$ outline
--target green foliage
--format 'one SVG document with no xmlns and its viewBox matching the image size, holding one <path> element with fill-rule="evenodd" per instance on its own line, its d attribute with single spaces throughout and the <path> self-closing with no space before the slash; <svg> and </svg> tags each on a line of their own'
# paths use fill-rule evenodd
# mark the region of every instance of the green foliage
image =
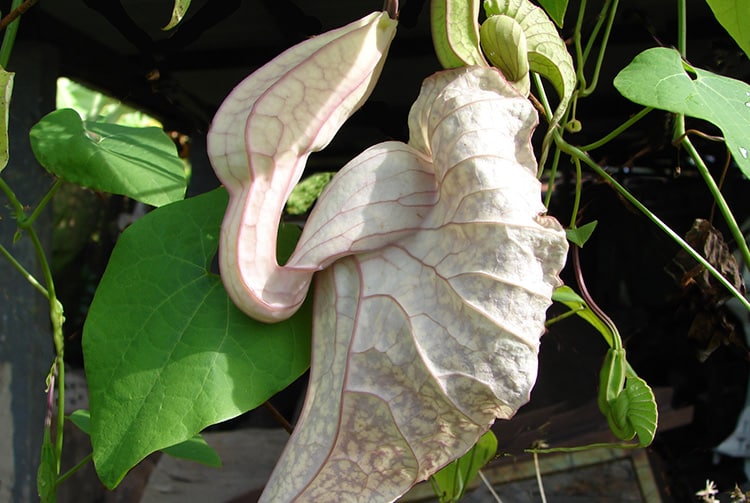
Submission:
<svg viewBox="0 0 750 503">
<path fill-rule="evenodd" d="M 309 365 L 311 312 L 308 304 L 291 319 L 275 325 L 265 325 L 242 314 L 228 298 L 219 277 L 208 270 L 217 249 L 220 223 L 227 203 L 227 194 L 222 188 L 210 193 L 166 206 L 151 213 L 128 228 L 118 242 L 92 303 L 83 334 L 85 365 L 90 388 L 91 434 L 95 464 L 100 477 L 107 487 L 115 487 L 129 469 L 150 453 L 190 439 L 207 426 L 236 416 L 259 405 L 301 375 Z M 282 255 L 291 251 L 299 231 L 292 227 L 282 227 Z"/>
<path fill-rule="evenodd" d="M 568 0 L 539 0 L 539 4 L 543 7 L 551 19 L 556 23 L 558 27 L 562 28 L 563 26 L 564 19 L 568 4 Z"/>
<path fill-rule="evenodd" d="M 13 85 L 14 73 L 7 72 L 0 67 L 0 173 L 7 164 L 9 156 L 8 151 L 8 123 L 9 109 Z"/>
<path fill-rule="evenodd" d="M 740 81 L 722 76 L 691 66 L 680 58 L 680 54 L 676 50 L 664 48 L 652 48 L 641 53 L 615 77 L 614 85 L 623 96 L 636 103 L 709 121 L 721 129 L 727 145 L 740 168 L 746 176 L 750 176 L 750 140 L 747 135 L 750 130 L 750 85 Z"/>
<path fill-rule="evenodd" d="M 181 22 L 189 7 L 192 0 L 175 0 L 171 18 L 168 24 L 161 28 L 166 31 L 170 30 L 174 28 Z"/>
<path fill-rule="evenodd" d="M 720 24 L 724 27 L 747 56 L 750 57 L 750 3 L 746 0 L 706 0 Z"/>
<path fill-rule="evenodd" d="M 286 205 L 286 212 L 292 215 L 301 215 L 307 212 L 312 206 L 320 194 L 333 177 L 335 173 L 329 172 L 321 172 L 312 175 L 303 180 L 295 186 L 290 195 Z"/>
<path fill-rule="evenodd" d="M 32 149 L 39 162 L 50 172 L 67 181 L 98 190 L 124 195 L 154 206 L 160 206 L 184 198 L 187 182 L 184 165 L 177 155 L 176 148 L 170 138 L 159 128 L 135 128 L 99 122 L 83 121 L 75 110 L 63 109 L 48 114 L 31 129 L 30 136 Z"/>
<path fill-rule="evenodd" d="M 557 123 L 566 110 L 576 84 L 576 75 L 571 56 L 553 24 L 543 10 L 533 5 L 527 0 L 484 0 L 484 9 L 487 16 L 504 15 L 514 19 L 521 27 L 525 36 L 528 55 L 528 60 L 530 71 L 538 73 L 550 81 L 560 97 L 560 103 L 551 123 Z"/>
<path fill-rule="evenodd" d="M 54 446 L 51 439 L 49 426 L 45 426 L 40 461 L 37 474 L 37 490 L 41 503 L 55 503 L 56 499 L 57 459 Z"/>
<path fill-rule="evenodd" d="M 162 449 L 164 453 L 177 458 L 193 461 L 213 467 L 221 467 L 221 461 L 215 450 L 209 446 L 200 434 L 198 434 L 187 440 L 166 448 Z M 88 410 L 83 409 L 79 409 L 69 414 L 68 419 L 82 431 L 90 436 L 90 414 Z"/>
<path fill-rule="evenodd" d="M 433 44 L 438 59 L 444 68 L 454 68 L 464 66 L 478 65 L 487 66 L 479 46 L 479 28 L 478 24 L 479 0 L 432 0 L 430 12 Z"/>
<path fill-rule="evenodd" d="M 573 227 L 569 229 L 566 229 L 566 235 L 569 241 L 580 247 L 583 247 L 595 230 L 598 221 L 594 220 L 579 227 Z"/>
<path fill-rule="evenodd" d="M 461 500 L 470 484 L 483 466 L 493 459 L 496 453 L 498 443 L 495 434 L 490 430 L 483 435 L 467 453 L 450 463 L 430 478 L 433 488 L 441 503 L 453 503 Z"/>
</svg>

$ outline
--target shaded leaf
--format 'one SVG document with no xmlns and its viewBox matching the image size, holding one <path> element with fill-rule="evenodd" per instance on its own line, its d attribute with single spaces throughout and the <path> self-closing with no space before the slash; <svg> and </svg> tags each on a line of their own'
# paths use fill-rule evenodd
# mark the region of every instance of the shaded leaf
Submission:
<svg viewBox="0 0 750 503">
<path fill-rule="evenodd" d="M 98 122 L 82 121 L 78 113 L 71 109 L 61 109 L 47 115 L 31 128 L 30 137 L 32 149 L 37 159 L 44 168 L 63 179 L 93 189 L 127 196 L 154 206 L 159 206 L 182 199 L 185 193 L 187 182 L 184 164 L 177 154 L 176 147 L 170 138 L 159 128 L 137 128 Z"/>
<path fill-rule="evenodd" d="M 431 30 L 433 43 L 437 57 L 444 68 L 452 68 L 476 65 L 483 66 L 487 65 L 480 49 L 479 36 L 479 24 L 478 20 L 480 0 L 431 0 L 430 7 Z"/>
<path fill-rule="evenodd" d="M 615 335 L 612 331 L 590 308 L 584 300 L 569 286 L 564 285 L 555 289 L 552 296 L 553 301 L 561 302 L 572 310 L 580 317 L 586 321 L 602 335 L 610 347 L 614 346 Z"/>
<path fill-rule="evenodd" d="M 14 77 L 15 73 L 7 72 L 0 67 L 0 172 L 6 167 L 9 158 L 8 147 L 8 128 L 9 110 L 12 93 Z"/>
<path fill-rule="evenodd" d="M 623 96 L 636 103 L 705 120 L 714 124 L 721 129 L 728 147 L 743 173 L 750 178 L 750 139 L 747 133 L 750 129 L 750 85 L 740 81 L 725 77 L 691 66 L 683 61 L 676 50 L 665 48 L 652 48 L 641 53 L 615 77 L 614 85 Z"/>
<path fill-rule="evenodd" d="M 44 430 L 43 439 L 40 462 L 37 473 L 37 490 L 41 503 L 55 503 L 56 499 L 57 465 L 57 459 L 54 447 L 51 440 L 50 430 L 50 426 L 45 426 Z"/>
<path fill-rule="evenodd" d="M 316 276 L 313 363 L 307 398 L 298 424 L 267 485 L 261 501 L 334 499 L 338 501 L 391 501 L 452 460 L 466 453 L 497 418 L 510 418 L 527 399 L 536 377 L 538 344 L 551 294 L 568 251 L 563 230 L 553 218 L 544 217 L 530 137 L 537 119 L 534 109 L 497 71 L 481 66 L 441 72 L 427 79 L 409 117 L 410 143 L 388 142 L 370 148 L 342 169 L 327 187 L 310 216 L 295 252 L 275 281 L 289 289 L 298 288 L 293 275 L 305 270 L 314 271 L 334 257 L 336 261 Z"/>
<path fill-rule="evenodd" d="M 568 4 L 568 0 L 538 0 L 539 4 L 543 7 L 551 19 L 555 22 L 557 26 L 561 28 L 563 27 L 564 19 Z"/>
<path fill-rule="evenodd" d="M 301 215 L 305 213 L 310 209 L 325 187 L 333 177 L 334 173 L 330 172 L 320 172 L 312 175 L 303 180 L 295 186 L 290 195 L 286 205 L 286 212 L 292 215 Z"/>
<path fill-rule="evenodd" d="M 174 457 L 202 463 L 208 466 L 217 467 L 221 467 L 221 461 L 215 450 L 211 446 L 210 447 L 199 433 L 193 437 L 185 441 L 166 448 L 162 449 L 163 452 Z M 76 425 L 83 432 L 90 435 L 90 415 L 88 410 L 83 409 L 79 409 L 69 414 L 68 419 Z"/>
<path fill-rule="evenodd" d="M 463 497 L 468 486 L 478 474 L 479 470 L 495 456 L 497 449 L 497 438 L 491 430 L 483 435 L 469 451 L 440 470 L 432 476 L 433 487 L 441 503 L 458 502 Z"/>
<path fill-rule="evenodd" d="M 210 193 L 166 206 L 150 213 L 130 226 L 119 239 L 94 298 L 84 327 L 83 347 L 90 392 L 91 434 L 96 469 L 102 481 L 110 488 L 116 486 L 129 469 L 150 453 L 190 439 L 207 426 L 236 416 L 259 405 L 301 375 L 309 364 L 310 310 L 305 306 L 291 320 L 271 326 L 249 319 L 232 304 L 222 286 L 220 278 L 208 269 L 218 245 L 220 223 L 228 197 L 222 188 Z M 296 229 L 284 226 L 280 231 L 279 246 L 294 246 Z"/>
<path fill-rule="evenodd" d="M 171 17 L 169 23 L 162 28 L 165 31 L 171 30 L 177 26 L 181 22 L 189 7 L 192 0 L 175 0 Z"/>
<path fill-rule="evenodd" d="M 731 36 L 748 57 L 750 57 L 750 3 L 745 0 L 706 0 L 716 18 Z"/>
</svg>

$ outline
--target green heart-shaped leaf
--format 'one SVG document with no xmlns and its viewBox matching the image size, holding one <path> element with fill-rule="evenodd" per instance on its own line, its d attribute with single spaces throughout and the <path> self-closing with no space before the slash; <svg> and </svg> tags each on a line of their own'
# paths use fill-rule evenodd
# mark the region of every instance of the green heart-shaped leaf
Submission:
<svg viewBox="0 0 750 503">
<path fill-rule="evenodd" d="M 208 270 L 217 248 L 220 224 L 227 204 L 227 194 L 222 188 L 210 193 L 159 208 L 130 226 L 119 239 L 92 303 L 83 333 L 83 347 L 90 394 L 91 436 L 97 473 L 108 488 L 116 486 L 130 468 L 150 453 L 190 439 L 207 426 L 238 415 L 257 406 L 301 375 L 309 365 L 311 314 L 308 302 L 292 319 L 270 326 L 245 317 L 228 298 L 219 277 Z M 280 229 L 282 253 L 288 256 L 300 231 L 291 226 Z"/>
<path fill-rule="evenodd" d="M 676 50 L 664 48 L 652 48 L 641 53 L 615 77 L 614 85 L 623 96 L 636 103 L 705 120 L 714 124 L 721 129 L 727 145 L 740 168 L 746 176 L 750 175 L 750 85 L 740 81 L 718 75 L 689 65 L 683 61 Z"/>
<path fill-rule="evenodd" d="M 745 53 L 746 55 L 750 56 L 750 3 L 746 0 L 706 0 L 716 18 Z"/>
<path fill-rule="evenodd" d="M 176 148 L 171 139 L 159 128 L 134 128 L 115 124 L 85 121 L 73 109 L 61 109 L 47 115 L 31 128 L 30 137 L 32 149 L 40 164 L 50 172 L 68 181 L 97 190 L 124 195 L 154 206 L 159 206 L 182 199 L 186 189 L 187 179 L 183 162 L 177 155 Z"/>
</svg>

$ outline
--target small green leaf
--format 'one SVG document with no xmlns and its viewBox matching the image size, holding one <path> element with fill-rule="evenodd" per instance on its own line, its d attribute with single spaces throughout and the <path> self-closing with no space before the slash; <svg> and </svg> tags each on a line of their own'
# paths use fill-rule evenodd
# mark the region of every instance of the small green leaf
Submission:
<svg viewBox="0 0 750 503">
<path fill-rule="evenodd" d="M 689 65 L 683 61 L 676 50 L 665 48 L 652 48 L 641 53 L 615 77 L 614 85 L 623 96 L 636 103 L 705 120 L 714 124 L 721 129 L 728 147 L 741 170 L 746 176 L 750 177 L 750 109 L 750 85 L 740 81 L 718 75 Z"/>
<path fill-rule="evenodd" d="M 90 414 L 88 410 L 84 409 L 77 409 L 70 414 L 67 418 L 69 420 L 77 427 L 83 432 L 90 436 Z"/>
<path fill-rule="evenodd" d="M 626 378 L 626 366 L 625 353 L 624 349 L 617 350 L 610 348 L 607 352 L 600 371 L 600 382 L 598 396 L 598 405 L 601 412 L 606 415 L 612 408 L 618 397 L 624 389 Z"/>
<path fill-rule="evenodd" d="M 521 25 L 514 19 L 505 15 L 495 15 L 488 18 L 482 25 L 480 29 L 481 45 L 489 61 L 500 70 L 504 75 L 524 96 L 528 96 L 530 90 L 529 67 L 526 38 Z"/>
<path fill-rule="evenodd" d="M 320 172 L 312 175 L 303 180 L 294 187 L 290 195 L 286 205 L 286 212 L 292 215 L 301 215 L 307 212 L 312 206 L 320 194 L 333 177 L 335 173 L 329 172 Z"/>
<path fill-rule="evenodd" d="M 568 0 L 538 0 L 539 4 L 543 7 L 551 19 L 561 28 L 563 27 L 564 19 L 568 4 Z"/>
<path fill-rule="evenodd" d="M 576 84 L 577 79 L 571 56 L 557 30 L 544 11 L 527 0 L 485 0 L 484 8 L 488 18 L 495 15 L 506 15 L 516 20 L 521 26 L 526 39 L 529 67 L 531 71 L 538 73 L 550 81 L 560 96 L 560 104 L 555 112 L 551 122 L 556 125 L 566 110 Z"/>
<path fill-rule="evenodd" d="M 635 431 L 641 447 L 645 447 L 651 444 L 655 436 L 658 422 L 658 409 L 653 392 L 645 380 L 629 372 L 627 379 L 625 391 L 628 397 L 628 419 Z"/>
<path fill-rule="evenodd" d="M 580 247 L 583 247 L 595 230 L 598 221 L 595 220 L 580 227 L 575 227 L 570 229 L 566 229 L 566 236 L 569 241 Z"/>
<path fill-rule="evenodd" d="M 186 190 L 187 181 L 184 164 L 177 155 L 176 148 L 171 139 L 159 128 L 136 128 L 106 123 L 82 121 L 78 113 L 71 109 L 62 109 L 48 114 L 31 128 L 30 137 L 32 149 L 40 164 L 50 172 L 68 181 L 97 190 L 124 195 L 154 206 L 159 206 L 182 199 Z"/>
<path fill-rule="evenodd" d="M 480 0 L 432 0 L 430 9 L 431 15 L 431 26 L 433 43 L 438 59 L 444 68 L 451 68 L 476 65 L 488 66 L 481 52 L 479 42 L 479 25 L 478 20 Z"/>
<path fill-rule="evenodd" d="M 750 3 L 746 0 L 706 0 L 717 20 L 726 30 L 748 57 L 750 57 Z"/>
<path fill-rule="evenodd" d="M 166 448 L 162 449 L 164 453 L 174 457 L 200 463 L 209 466 L 218 468 L 222 466 L 220 458 L 214 449 L 206 443 L 204 439 L 200 434 L 196 434 L 195 436 L 187 440 Z"/>
<path fill-rule="evenodd" d="M 163 27 L 162 30 L 167 31 L 172 29 L 178 25 L 181 22 L 189 7 L 192 0 L 175 0 L 171 18 L 168 24 Z"/>
<path fill-rule="evenodd" d="M 57 464 L 55 450 L 51 440 L 50 429 L 47 425 L 44 429 L 43 440 L 40 463 L 37 473 L 37 488 L 38 494 L 42 503 L 55 503 L 56 499 L 56 483 L 57 479 L 56 464 Z"/>
<path fill-rule="evenodd" d="M 497 449 L 497 439 L 491 430 L 484 434 L 466 454 L 450 463 L 431 477 L 433 488 L 441 503 L 449 503 L 458 502 L 463 496 L 468 486 L 477 475 L 480 469 L 495 456 Z"/>
<path fill-rule="evenodd" d="M 614 344 L 615 336 L 612 331 L 589 307 L 583 299 L 568 286 L 563 285 L 557 288 L 553 291 L 552 300 L 559 302 L 565 305 L 575 312 L 578 316 L 585 320 L 601 334 L 611 348 Z"/>
<path fill-rule="evenodd" d="M 0 172 L 4 169 L 7 164 L 9 158 L 8 149 L 8 127 L 9 109 L 13 87 L 14 73 L 7 72 L 0 67 Z"/>
<path fill-rule="evenodd" d="M 106 487 L 117 486 L 127 471 L 150 453 L 190 439 L 206 427 L 256 407 L 301 375 L 309 367 L 311 314 L 309 301 L 291 319 L 269 326 L 243 315 L 228 298 L 219 276 L 208 271 L 217 249 L 221 222 L 228 198 L 224 188 L 206 194 L 159 208 L 131 225 L 119 239 L 90 308 L 83 334 L 83 349 L 90 394 L 91 434 L 96 470 Z M 291 248 L 300 230 L 290 226 L 280 228 L 280 242 Z M 283 249 L 278 255 L 287 257 L 292 250 Z"/>
<path fill-rule="evenodd" d="M 210 447 L 199 433 L 192 438 L 185 441 L 166 448 L 162 449 L 164 453 L 174 457 L 197 462 L 214 467 L 221 467 L 221 461 L 215 450 L 211 446 Z M 90 414 L 88 410 L 82 409 L 78 409 L 69 415 L 68 419 L 76 425 L 83 432 L 90 435 Z"/>
</svg>

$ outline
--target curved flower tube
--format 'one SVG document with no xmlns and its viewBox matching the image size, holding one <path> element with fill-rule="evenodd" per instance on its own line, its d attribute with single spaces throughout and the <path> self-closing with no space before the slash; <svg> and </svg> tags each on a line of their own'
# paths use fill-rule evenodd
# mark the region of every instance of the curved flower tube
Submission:
<svg viewBox="0 0 750 503">
<path fill-rule="evenodd" d="M 273 252 L 279 213 L 297 176 L 290 176 L 288 166 L 298 170 L 308 150 L 256 151 L 253 134 L 247 133 L 242 152 L 221 150 L 240 141 L 227 125 L 220 134 L 228 141 L 212 140 L 212 161 L 225 182 L 237 179 L 222 230 L 231 237 L 222 240 L 223 278 L 246 311 L 267 321 L 290 315 L 303 298 L 315 270 L 313 349 L 310 383 L 302 415 L 260 501 L 392 501 L 454 459 L 466 452 L 497 418 L 510 418 L 528 399 L 537 374 L 537 353 L 548 307 L 568 250 L 564 231 L 554 218 L 544 216 L 530 137 L 538 121 L 534 108 L 494 68 L 470 67 L 440 72 L 426 79 L 409 116 L 410 143 L 388 142 L 369 148 L 344 167 L 323 192 L 304 229 L 294 254 L 283 268 L 277 264 Z M 306 123 L 283 123 L 284 127 L 315 137 L 314 127 L 328 127 L 311 115 Z M 248 126 L 255 120 L 256 108 L 246 109 Z M 294 117 L 282 107 L 274 113 L 291 121 Z M 223 113 L 242 105 L 238 97 Z M 254 165 L 264 159 L 265 172 Z M 253 176 L 246 176 L 248 162 Z"/>
</svg>

